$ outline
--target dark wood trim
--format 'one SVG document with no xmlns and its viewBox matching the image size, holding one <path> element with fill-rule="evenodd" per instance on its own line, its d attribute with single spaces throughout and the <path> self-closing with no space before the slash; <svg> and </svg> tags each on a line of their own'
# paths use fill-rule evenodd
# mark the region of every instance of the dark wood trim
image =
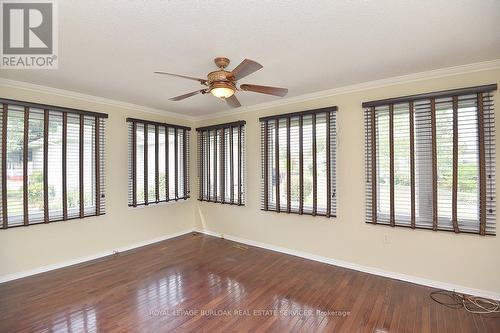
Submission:
<svg viewBox="0 0 500 333">
<path fill-rule="evenodd" d="M 147 125 L 155 125 L 168 127 L 170 128 L 185 129 L 189 131 L 191 130 L 191 128 L 186 126 L 172 124 L 160 122 L 146 120 L 134 118 L 127 117 L 126 120 L 128 122 L 132 122 L 141 123 Z"/>
<path fill-rule="evenodd" d="M 160 201 L 159 194 L 159 130 L 158 125 L 155 125 L 155 176 L 155 201 L 158 202 Z"/>
<path fill-rule="evenodd" d="M 390 173 L 390 225 L 394 227 L 395 225 L 395 201 L 394 192 L 395 188 L 394 179 L 394 105 L 390 103 L 389 108 L 389 151 L 390 157 L 389 155 Z"/>
<path fill-rule="evenodd" d="M 246 124 L 246 121 L 242 120 L 239 121 L 237 121 L 220 124 L 213 125 L 200 127 L 196 128 L 196 131 L 203 131 L 221 129 L 225 128 L 238 127 Z"/>
<path fill-rule="evenodd" d="M 364 108 L 371 107 L 402 103 L 407 103 L 411 101 L 415 101 L 420 100 L 434 98 L 434 99 L 447 97 L 451 97 L 459 95 L 464 95 L 482 93 L 497 90 L 497 84 L 487 84 L 489 85 L 484 85 L 465 88 L 447 90 L 406 96 L 385 99 L 365 102 L 361 104 Z"/>
<path fill-rule="evenodd" d="M 23 221 L 24 225 L 29 225 L 28 197 L 28 152 L 29 146 L 28 148 L 29 142 L 29 117 L 30 111 L 28 106 L 24 106 L 24 133 L 23 140 L 23 217 L 24 217 Z"/>
<path fill-rule="evenodd" d="M 330 143 L 331 137 L 330 129 L 331 123 L 331 112 L 327 112 L 326 115 L 326 178 L 327 176 L 326 183 L 326 195 L 327 199 L 326 216 L 330 218 L 331 212 L 331 203 L 332 199 L 331 186 L 331 141 Z"/>
<path fill-rule="evenodd" d="M 315 109 L 302 111 L 283 114 L 261 117 L 259 119 L 260 122 L 268 120 L 273 120 L 285 118 L 291 117 L 289 118 L 295 117 L 314 114 L 330 112 L 337 111 L 337 106 L 330 106 L 328 107 Z"/>
<path fill-rule="evenodd" d="M 80 120 L 79 137 L 79 202 L 79 214 L 80 218 L 84 218 L 84 115 L 80 113 L 79 122 Z"/>
<path fill-rule="evenodd" d="M 82 219 L 78 216 L 74 216 L 76 217 L 70 217 L 66 219 L 62 219 L 64 218 L 50 220 L 47 224 L 51 224 L 60 222 L 69 221 L 78 220 Z M 19 228 L 19 227 L 23 228 L 27 227 L 26 225 L 22 224 L 17 224 L 19 225 L 14 225 L 9 227 L 9 229 L 15 228 Z M 39 225 L 46 225 L 46 223 L 42 222 L 30 223 L 29 226 L 31 227 Z M 93 214 L 89 214 L 91 215 L 86 215 L 85 218 L 89 217 L 93 217 L 97 215 Z M 105 213 L 103 213 L 99 215 L 105 215 Z"/>
<path fill-rule="evenodd" d="M 264 171 L 263 169 L 264 177 L 264 210 L 268 211 L 269 207 L 269 166 L 270 168 L 269 161 L 269 142 L 268 138 L 269 132 L 269 126 L 268 121 L 264 121 L 264 157 L 263 155 L 264 161 Z"/>
<path fill-rule="evenodd" d="M 144 148 L 143 154 L 144 156 L 144 181 L 143 185 L 144 197 L 144 204 L 147 206 L 149 203 L 149 192 L 148 194 L 149 187 L 148 180 L 149 182 L 148 175 L 148 167 L 149 169 L 148 162 L 148 148 L 149 144 L 148 139 L 148 124 L 144 122 L 143 126 L 144 130 L 144 142 L 143 140 Z"/>
<path fill-rule="evenodd" d="M 400 224 L 395 227 L 400 228 L 404 228 L 421 230 L 425 230 L 434 232 L 435 230 L 434 231 L 432 227 L 429 228 L 417 225 L 416 226 L 415 228 L 411 228 L 411 224 L 405 225 Z M 478 235 L 478 231 L 470 231 L 462 230 L 461 229 L 460 234 L 471 234 Z M 455 234 L 454 230 L 452 229 L 439 229 L 439 232 L 447 232 Z M 393 228 L 390 224 L 381 223 L 376 224 L 379 226 L 384 226 L 388 227 Z M 486 233 L 485 236 L 497 236 L 495 235 L 497 234 L 489 232 L 491 233 Z M 371 222 L 365 222 L 366 224 L 373 225 Z"/>
<path fill-rule="evenodd" d="M 199 181 L 199 187 L 198 200 L 202 200 L 204 196 L 204 162 L 204 151 L 203 136 L 203 132 L 199 132 L 198 134 L 197 132 L 198 144 L 198 159 Z"/>
<path fill-rule="evenodd" d="M 67 128 L 68 130 L 67 121 L 67 113 L 62 113 L 62 192 L 63 216 L 63 220 L 68 220 L 67 197 Z"/>
<path fill-rule="evenodd" d="M 179 159 L 178 153 L 179 155 L 178 146 L 178 128 L 175 127 L 174 130 L 174 145 L 175 145 L 174 149 L 175 173 L 175 198 L 176 202 L 179 198 L 178 191 L 178 184 L 179 180 L 178 175 L 179 170 L 178 169 L 178 157 Z"/>
<path fill-rule="evenodd" d="M 484 112 L 483 97 L 483 93 L 477 93 L 477 110 L 478 128 L 479 170 L 479 220 L 480 218 L 479 233 L 481 235 L 485 235 L 486 225 L 486 195 L 487 197 L 486 188 L 486 174 L 485 149 L 485 145 L 484 140 L 485 136 L 484 129 Z"/>
<path fill-rule="evenodd" d="M 166 199 L 167 203 L 170 199 L 170 193 L 169 182 L 170 178 L 169 173 L 170 169 L 169 168 L 169 140 L 169 128 L 167 125 L 165 128 L 166 137 L 165 138 L 165 157 L 166 155 L 165 162 L 165 183 Z"/>
<path fill-rule="evenodd" d="M 95 162 L 95 200 L 96 210 L 95 214 L 96 216 L 100 215 L 100 200 L 101 196 L 100 189 L 100 136 L 100 118 L 95 116 L 94 121 L 94 125 L 95 133 L 94 137 L 95 143 L 95 158 L 94 156 Z"/>
<path fill-rule="evenodd" d="M 205 199 L 198 199 L 198 201 L 206 202 L 215 203 L 226 205 L 235 206 L 244 206 L 244 204 L 242 203 L 234 202 L 232 203 L 229 201 L 224 202 Z M 265 209 L 260 209 L 263 210 Z"/>
<path fill-rule="evenodd" d="M 214 180 L 213 188 L 214 198 L 215 202 L 218 202 L 218 196 L 217 198 L 218 193 L 217 170 L 217 161 L 218 163 L 217 154 L 217 129 L 214 129 L 214 138 L 213 142 L 214 148 L 213 146 L 214 154 L 213 158 L 214 178 L 213 176 Z"/>
<path fill-rule="evenodd" d="M 317 154 L 316 131 L 316 113 L 312 114 L 312 151 L 313 173 L 313 201 L 312 216 L 315 216 L 317 213 Z"/>
<path fill-rule="evenodd" d="M 150 204 L 156 204 L 167 203 L 173 200 L 173 199 L 171 200 L 161 200 L 157 203 L 155 202 Z M 179 197 L 178 200 L 174 200 L 176 201 L 183 200 L 187 200 L 191 197 L 189 195 L 185 197 Z M 138 203 L 136 207 L 145 206 L 147 206 L 143 203 Z M 205 201 L 207 200 L 203 200 L 197 199 L 199 201 Z M 129 204 L 128 206 L 131 207 L 135 207 Z M 91 216 L 93 216 L 92 214 Z"/>
<path fill-rule="evenodd" d="M 276 212 L 280 212 L 280 179 L 279 158 L 279 119 L 275 117 L 275 171 L 275 175 L 276 197 Z"/>
<path fill-rule="evenodd" d="M 453 227 L 455 232 L 459 232 L 459 229 L 457 215 L 457 209 L 458 187 L 458 96 L 453 96 L 452 109 L 453 107 L 453 160 L 452 183 L 452 219 Z"/>
<path fill-rule="evenodd" d="M 229 147 L 230 159 L 230 194 L 231 198 L 230 201 L 232 205 L 234 202 L 234 151 L 234 141 L 233 143 L 234 128 L 232 125 L 230 128 L 230 138 L 229 142 L 230 148 Z"/>
<path fill-rule="evenodd" d="M 372 217 L 372 223 L 377 224 L 378 211 L 377 208 L 377 163 L 377 153 L 376 146 L 377 148 L 376 137 L 376 120 L 375 107 L 370 107 L 371 121 L 371 144 L 372 152 L 371 150 L 372 164 L 372 169 L 371 167 L 372 175 Z"/>
<path fill-rule="evenodd" d="M 207 189 L 207 199 L 210 200 L 211 188 L 211 184 L 210 180 L 211 176 L 210 169 L 210 131 L 205 131 L 206 135 L 206 149 L 207 153 L 206 157 L 207 179 L 206 178 L 207 185 L 206 183 Z"/>
<path fill-rule="evenodd" d="M 49 132 L 49 110 L 45 108 L 44 113 L 44 137 L 43 142 L 44 140 L 43 149 L 43 185 L 44 219 L 44 223 L 49 223 L 49 212 L 48 179 L 48 164 Z"/>
<path fill-rule="evenodd" d="M 135 207 L 137 206 L 137 165 L 136 161 L 137 157 L 137 125 L 134 121 L 132 124 L 132 197 L 133 195 L 132 202 L 132 206 Z"/>
<path fill-rule="evenodd" d="M 304 212 L 304 182 L 303 161 L 304 163 L 303 154 L 303 115 L 299 116 L 299 198 L 299 214 L 303 214 Z"/>
<path fill-rule="evenodd" d="M 1 164 L 2 180 L 3 184 L 2 189 L 2 220 L 3 218 L 2 224 L 4 229 L 8 228 L 8 221 L 7 198 L 7 147 L 8 109 L 8 104 L 4 103 L 3 105 L 2 122 L 2 138 L 1 142 L 2 146 L 2 159 Z"/>
<path fill-rule="evenodd" d="M 183 198 L 187 197 L 188 193 L 188 183 L 189 171 L 187 168 L 187 159 L 189 158 L 187 152 L 188 147 L 186 146 L 188 145 L 187 140 L 188 131 L 184 129 L 183 132 Z"/>
<path fill-rule="evenodd" d="M 411 193 L 411 227 L 414 229 L 416 225 L 416 205 L 415 201 L 416 197 L 415 182 L 415 158 L 414 125 L 414 103 L 409 101 L 409 111 L 410 147 L 410 171 Z"/>
<path fill-rule="evenodd" d="M 220 136 L 220 167 L 220 186 L 221 200 L 220 200 L 223 204 L 225 201 L 225 149 L 225 129 L 224 127 L 219 129 L 221 133 Z"/>
<path fill-rule="evenodd" d="M 300 211 L 291 210 L 290 214 L 302 215 L 309 216 L 313 216 L 312 213 L 312 211 L 310 212 L 305 211 L 302 213 L 298 212 Z M 326 218 L 337 217 L 336 215 L 332 215 L 329 217 L 324 213 L 318 212 L 314 216 L 314 217 L 324 217 Z M 282 213 L 274 210 L 269 210 L 269 212 L 280 213 Z M 264 211 L 263 209 L 260 210 Z"/>
<path fill-rule="evenodd" d="M 432 150 L 432 201 L 433 226 L 433 230 L 438 230 L 438 209 L 437 204 L 438 206 L 437 187 L 437 153 L 436 130 L 436 120 L 435 99 L 433 96 L 431 99 L 431 120 Z"/>
<path fill-rule="evenodd" d="M 238 204 L 242 205 L 242 196 L 243 186 L 242 182 L 243 178 L 243 172 L 242 159 L 243 155 L 242 150 L 242 130 L 243 126 L 241 123 L 238 127 Z"/>
<path fill-rule="evenodd" d="M 15 105 L 32 108 L 41 109 L 48 109 L 51 111 L 57 111 L 65 113 L 70 113 L 74 114 L 90 116 L 92 117 L 97 116 L 103 118 L 108 118 L 108 114 L 90 111 L 76 109 L 45 104 L 29 102 L 3 98 L 0 98 L 0 103 Z"/>
<path fill-rule="evenodd" d="M 287 147 L 286 147 L 287 165 L 287 213 L 290 213 L 291 209 L 291 162 L 290 131 L 290 117 L 287 117 L 286 121 L 287 131 Z"/>
</svg>

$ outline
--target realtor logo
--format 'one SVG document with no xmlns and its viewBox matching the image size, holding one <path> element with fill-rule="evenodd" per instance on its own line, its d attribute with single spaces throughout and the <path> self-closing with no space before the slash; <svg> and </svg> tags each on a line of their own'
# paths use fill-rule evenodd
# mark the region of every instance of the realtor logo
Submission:
<svg viewBox="0 0 500 333">
<path fill-rule="evenodd" d="M 2 39 L 1 52 L 1 68 L 6 69 L 57 69 L 57 18 L 56 5 L 53 0 L 1 0 L 1 6 L 2 30 L 1 35 Z"/>
</svg>

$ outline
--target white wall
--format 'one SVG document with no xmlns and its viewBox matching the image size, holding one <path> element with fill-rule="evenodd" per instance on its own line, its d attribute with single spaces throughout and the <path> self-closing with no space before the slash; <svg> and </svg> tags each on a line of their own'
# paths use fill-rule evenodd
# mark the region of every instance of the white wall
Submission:
<svg viewBox="0 0 500 333">
<path fill-rule="evenodd" d="M 371 225 L 365 223 L 365 195 L 364 122 L 361 104 L 364 101 L 500 82 L 500 70 L 485 71 L 391 86 L 309 100 L 298 103 L 240 113 L 235 109 L 233 115 L 196 122 L 196 127 L 238 120 L 246 120 L 247 162 L 247 206 L 241 207 L 202 202 L 198 204 L 196 219 L 197 227 L 218 234 L 222 234 L 285 248 L 401 274 L 499 293 L 500 289 L 500 268 L 498 257 L 500 253 L 500 238 L 496 236 L 485 236 L 462 234 Z M 313 217 L 282 213 L 260 211 L 260 126 L 258 117 L 311 109 L 332 105 L 338 106 L 338 137 L 337 178 L 338 218 Z M 500 120 L 498 103 L 500 95 L 497 90 L 494 97 L 497 102 L 496 123 Z M 500 147 L 499 134 L 495 143 Z M 499 162 L 500 154 L 497 154 L 497 166 Z"/>
<path fill-rule="evenodd" d="M 102 103 L 86 101 L 81 99 L 64 97 L 56 94 L 36 92 L 31 90 L 0 86 L 0 97 L 107 113 L 109 117 L 106 122 L 105 139 L 105 160 L 106 214 L 101 216 L 32 226 L 0 230 L 0 276 L 34 270 L 43 266 L 57 264 L 129 246 L 175 233 L 191 230 L 194 224 L 195 199 L 168 204 L 151 205 L 144 208 L 129 208 L 127 200 L 127 129 L 126 118 L 131 117 L 191 126 L 192 121 L 179 119 L 117 107 Z M 195 149 L 195 133 L 191 130 L 191 153 L 193 162 Z M 193 168 L 191 181 L 195 183 L 195 172 Z"/>
</svg>

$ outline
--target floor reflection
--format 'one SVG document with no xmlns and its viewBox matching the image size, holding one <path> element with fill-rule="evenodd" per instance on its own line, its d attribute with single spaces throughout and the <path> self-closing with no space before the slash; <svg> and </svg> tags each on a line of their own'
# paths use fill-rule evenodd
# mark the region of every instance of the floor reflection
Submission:
<svg viewBox="0 0 500 333">
<path fill-rule="evenodd" d="M 140 308 L 159 309 L 171 308 L 175 307 L 185 300 L 184 291 L 183 275 L 177 272 L 149 283 L 144 287 L 138 289 L 136 299 Z"/>
<path fill-rule="evenodd" d="M 321 322 L 325 320 L 327 321 L 330 319 L 331 313 L 330 314 L 325 310 L 318 307 L 309 305 L 305 302 L 298 301 L 285 297 L 278 295 L 274 295 L 272 298 L 273 300 L 271 309 L 276 311 L 282 319 L 289 321 L 288 320 L 293 317 L 299 317 L 310 322 L 314 327 L 318 327 Z"/>
<path fill-rule="evenodd" d="M 213 272 L 209 272 L 207 277 L 208 281 L 208 290 L 211 297 L 215 297 L 223 293 L 227 293 L 228 300 L 235 302 L 243 299 L 246 295 L 246 291 L 244 285 L 237 280 L 233 278 L 227 277 L 223 278 Z"/>
<path fill-rule="evenodd" d="M 97 318 L 96 311 L 94 307 L 90 307 L 72 312 L 70 311 L 58 314 L 48 327 L 47 326 L 38 328 L 37 327 L 36 332 L 46 333 L 85 332 L 91 333 L 98 332 L 97 327 Z"/>
</svg>

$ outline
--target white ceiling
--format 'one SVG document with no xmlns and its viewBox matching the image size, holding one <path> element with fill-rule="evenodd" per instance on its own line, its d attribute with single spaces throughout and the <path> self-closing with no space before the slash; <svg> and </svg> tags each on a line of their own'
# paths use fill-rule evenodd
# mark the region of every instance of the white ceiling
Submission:
<svg viewBox="0 0 500 333">
<path fill-rule="evenodd" d="M 198 82 L 152 74 L 157 69 L 186 75 L 202 77 L 214 69 L 213 57 L 225 56 L 231 59 L 230 70 L 246 57 L 258 61 L 264 68 L 238 82 L 288 87 L 290 97 L 367 81 L 500 58 L 500 0 L 431 0 L 413 1 L 391 0 L 266 1 L 140 0 L 85 0 L 59 1 L 59 70 L 1 70 L 0 77 L 84 93 L 192 116 L 201 116 L 229 109 L 224 103 L 209 95 L 198 95 L 179 102 L 171 102 L 168 98 L 201 88 Z M 250 92 L 239 92 L 238 97 L 242 105 L 247 106 L 270 101 L 279 98 Z"/>
</svg>

